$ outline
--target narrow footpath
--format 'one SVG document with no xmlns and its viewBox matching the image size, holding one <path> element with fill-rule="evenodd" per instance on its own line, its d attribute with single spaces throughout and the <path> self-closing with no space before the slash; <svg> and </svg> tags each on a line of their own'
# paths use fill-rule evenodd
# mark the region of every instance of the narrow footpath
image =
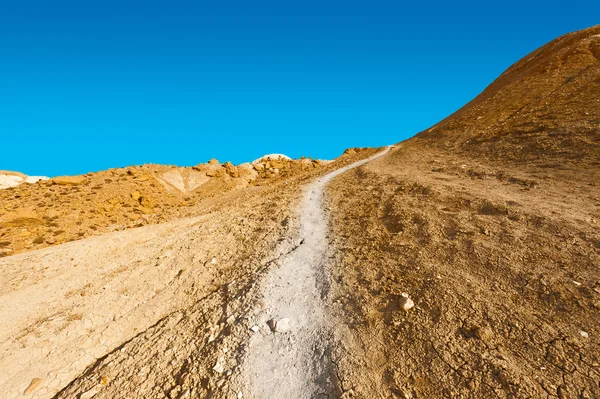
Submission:
<svg viewBox="0 0 600 399">
<path fill-rule="evenodd" d="M 352 164 L 325 175 L 307 187 L 300 214 L 302 245 L 282 259 L 279 267 L 275 268 L 263 281 L 261 289 L 263 300 L 259 301 L 261 310 L 258 316 L 256 329 L 261 332 L 252 336 L 248 345 L 242 367 L 242 376 L 245 386 L 244 398 L 263 399 L 276 397 L 296 399 L 339 396 L 336 374 L 330 359 L 332 343 L 332 327 L 325 310 L 325 297 L 327 285 L 326 265 L 329 247 L 327 214 L 324 203 L 323 194 L 328 183 L 337 176 L 382 156 L 388 152 L 389 148 L 372 157 Z"/>
</svg>

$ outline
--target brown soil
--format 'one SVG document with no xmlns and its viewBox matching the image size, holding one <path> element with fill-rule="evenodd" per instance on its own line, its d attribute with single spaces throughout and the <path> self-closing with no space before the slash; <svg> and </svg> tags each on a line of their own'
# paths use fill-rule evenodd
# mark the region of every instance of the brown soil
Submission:
<svg viewBox="0 0 600 399">
<path fill-rule="evenodd" d="M 332 230 L 337 250 L 333 271 L 333 301 L 341 301 L 337 317 L 346 326 L 337 333 L 343 343 L 337 354 L 342 386 L 348 397 L 453 398 L 600 398 L 600 210 L 600 26 L 559 38 L 518 62 L 470 104 L 436 126 L 403 143 L 386 156 L 332 182 L 329 193 L 332 212 Z M 400 310 L 401 293 L 407 293 L 416 305 L 409 311 Z"/>
</svg>

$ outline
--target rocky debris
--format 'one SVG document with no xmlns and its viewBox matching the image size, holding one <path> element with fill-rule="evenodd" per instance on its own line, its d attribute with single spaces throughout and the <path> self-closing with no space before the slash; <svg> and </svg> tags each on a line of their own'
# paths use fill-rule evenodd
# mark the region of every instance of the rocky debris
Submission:
<svg viewBox="0 0 600 399">
<path fill-rule="evenodd" d="M 222 166 L 224 167 L 226 172 L 229 176 L 233 178 L 237 178 L 240 177 L 240 174 L 237 167 L 235 167 L 231 162 L 227 162 Z"/>
<path fill-rule="evenodd" d="M 24 390 L 23 395 L 27 395 L 31 393 L 40 385 L 43 380 L 42 378 L 33 378 L 28 387 Z"/>
<path fill-rule="evenodd" d="M 579 333 L 583 338 L 588 339 L 589 337 L 589 333 L 585 331 L 581 330 L 580 329 Z"/>
<path fill-rule="evenodd" d="M 267 154 L 253 161 L 252 164 L 265 163 L 269 161 L 289 161 L 293 160 L 289 157 L 283 154 Z"/>
<path fill-rule="evenodd" d="M 407 293 L 402 293 L 399 301 L 399 305 L 402 310 L 407 311 L 414 307 L 414 303 Z"/>
<path fill-rule="evenodd" d="M 75 176 L 63 176 L 55 177 L 49 180 L 51 183 L 59 185 L 80 185 L 84 183 L 87 179 L 85 176 L 81 175 L 77 175 Z"/>
</svg>

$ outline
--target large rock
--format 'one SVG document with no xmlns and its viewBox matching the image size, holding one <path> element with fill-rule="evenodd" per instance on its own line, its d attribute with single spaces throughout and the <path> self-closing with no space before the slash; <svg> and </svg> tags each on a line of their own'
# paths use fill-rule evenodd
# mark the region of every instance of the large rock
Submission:
<svg viewBox="0 0 600 399">
<path fill-rule="evenodd" d="M 239 177 L 240 175 L 237 167 L 235 166 L 230 162 L 226 162 L 223 166 L 224 167 L 227 174 L 232 177 L 235 178 Z"/>
<path fill-rule="evenodd" d="M 48 177 L 42 176 L 28 176 L 18 172 L 4 171 L 0 171 L 0 189 L 4 189 L 14 187 L 24 183 L 28 183 L 32 184 L 37 182 L 41 180 L 48 180 Z"/>
<path fill-rule="evenodd" d="M 42 223 L 41 217 L 34 209 L 30 208 L 23 208 L 11 211 L 6 211 L 0 218 L 0 226 L 5 227 L 19 227 L 34 226 Z"/>
<path fill-rule="evenodd" d="M 61 176 L 50 179 L 51 182 L 55 184 L 62 185 L 78 185 L 82 184 L 87 180 L 85 176 L 79 175 L 75 176 Z"/>
</svg>

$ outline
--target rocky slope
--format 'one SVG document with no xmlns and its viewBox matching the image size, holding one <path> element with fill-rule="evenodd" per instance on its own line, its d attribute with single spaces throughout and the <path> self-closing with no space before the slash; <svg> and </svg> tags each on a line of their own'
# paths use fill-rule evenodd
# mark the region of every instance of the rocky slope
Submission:
<svg viewBox="0 0 600 399">
<path fill-rule="evenodd" d="M 341 343 L 337 355 L 342 389 L 350 397 L 377 398 L 399 397 L 404 398 L 598 398 L 600 392 L 600 252 L 600 26 L 562 36 L 518 62 L 464 108 L 432 128 L 403 143 L 386 156 L 334 181 L 329 192 L 333 234 L 337 251 L 334 267 L 333 303 L 339 302 L 338 319 L 343 326 L 338 333 Z M 416 305 L 405 312 L 405 293 Z"/>
<path fill-rule="evenodd" d="M 585 30 L 574 32 L 558 38 L 536 50 L 513 65 L 478 96 L 459 111 L 416 137 L 414 141 L 451 151 L 487 159 L 496 158 L 521 164 L 535 164 L 542 167 L 551 167 L 584 162 L 590 166 L 597 167 L 600 148 L 600 98 L 600 25 Z"/>
<path fill-rule="evenodd" d="M 23 184 L 0 190 L 0 256 L 41 248 L 108 232 L 168 221 L 176 218 L 196 215 L 200 210 L 222 200 L 223 195 L 232 190 L 259 186 L 302 176 L 306 178 L 335 166 L 329 161 L 314 160 L 307 158 L 292 160 L 275 155 L 264 157 L 254 162 L 235 166 L 230 163 L 221 164 L 215 160 L 192 167 L 178 167 L 153 164 L 114 169 L 77 176 L 65 176 L 39 181 L 35 184 Z M 352 149 L 336 160 L 337 165 L 344 164 L 365 150 Z"/>
</svg>

